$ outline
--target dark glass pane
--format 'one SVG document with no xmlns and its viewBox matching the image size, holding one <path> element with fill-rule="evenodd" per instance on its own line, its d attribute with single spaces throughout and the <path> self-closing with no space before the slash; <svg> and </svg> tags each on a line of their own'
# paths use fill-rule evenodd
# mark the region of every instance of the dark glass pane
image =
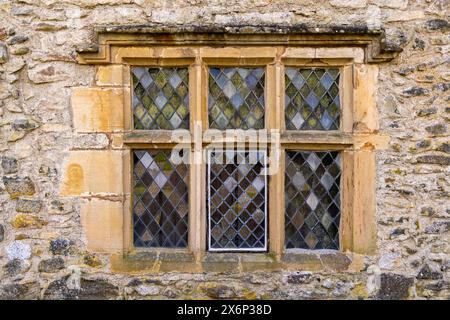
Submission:
<svg viewBox="0 0 450 320">
<path fill-rule="evenodd" d="M 266 151 L 219 151 L 215 150 L 210 152 L 208 183 L 208 198 L 207 207 L 209 211 L 209 250 L 214 251 L 224 250 L 233 251 L 242 251 L 251 250 L 264 251 L 266 247 L 267 201 L 267 176 L 262 171 L 266 166 Z"/>
<path fill-rule="evenodd" d="M 312 68 L 306 69 L 291 67 L 286 67 L 285 76 L 285 117 L 286 129 L 291 130 L 338 130 L 340 123 L 340 107 L 339 84 L 339 69 L 319 68 Z"/>
<path fill-rule="evenodd" d="M 210 68 L 209 75 L 209 94 L 208 99 L 209 127 L 220 130 L 231 129 L 264 129 L 264 104 L 265 73 L 264 68 L 233 68 Z"/>
<path fill-rule="evenodd" d="M 339 152 L 286 151 L 285 187 L 285 248 L 326 249 L 339 249 L 340 190 L 340 156 Z"/>
<path fill-rule="evenodd" d="M 188 239 L 188 166 L 183 163 L 176 165 L 170 162 L 171 150 L 134 150 L 133 208 L 134 242 L 135 247 L 171 247 L 176 248 L 187 247 Z"/>
<path fill-rule="evenodd" d="M 188 68 L 170 68 L 164 67 L 158 68 L 132 67 L 133 94 L 133 120 L 135 129 L 153 130 L 160 129 L 164 130 L 185 129 L 189 129 L 189 96 L 188 91 L 189 81 Z"/>
</svg>

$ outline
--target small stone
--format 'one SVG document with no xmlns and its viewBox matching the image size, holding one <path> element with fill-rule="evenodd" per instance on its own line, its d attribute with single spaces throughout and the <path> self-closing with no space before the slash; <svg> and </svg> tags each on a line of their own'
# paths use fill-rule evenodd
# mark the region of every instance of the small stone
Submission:
<svg viewBox="0 0 450 320">
<path fill-rule="evenodd" d="M 408 4 L 408 0 L 372 0 L 372 2 L 375 5 L 382 7 L 398 9 L 404 9 L 406 8 Z"/>
<path fill-rule="evenodd" d="M 73 143 L 73 148 L 76 149 L 103 149 L 108 147 L 109 143 L 109 139 L 107 135 L 102 133 L 98 133 L 96 134 L 80 134 L 76 136 L 75 137 Z"/>
<path fill-rule="evenodd" d="M 71 243 L 69 240 L 65 239 L 56 239 L 51 241 L 50 242 L 50 251 L 55 255 L 67 255 L 69 252 L 69 248 L 70 250 Z"/>
<path fill-rule="evenodd" d="M 402 275 L 386 273 L 382 273 L 380 276 L 380 287 L 377 296 L 379 299 L 386 300 L 397 300 L 404 299 L 408 298 L 410 289 L 414 283 L 414 279 L 409 277 L 402 276 Z"/>
<path fill-rule="evenodd" d="M 406 252 L 410 255 L 416 254 L 418 251 L 417 249 L 407 246 L 405 248 Z"/>
<path fill-rule="evenodd" d="M 63 258 L 59 257 L 55 257 L 55 258 L 46 259 L 41 261 L 38 266 L 38 271 L 41 272 L 50 273 L 54 273 L 64 268 L 65 264 Z"/>
<path fill-rule="evenodd" d="M 355 8 L 362 8 L 366 7 L 367 3 L 367 1 L 365 0 L 330 0 L 330 4 L 335 7 Z"/>
<path fill-rule="evenodd" d="M 298 272 L 288 275 L 287 278 L 287 283 L 294 284 L 302 284 L 309 283 L 313 280 L 312 278 L 312 274 L 311 272 L 303 271 L 305 272 L 300 271 L 302 272 Z"/>
<path fill-rule="evenodd" d="M 67 214 L 72 212 L 75 210 L 72 203 L 70 201 L 66 200 L 53 200 L 50 205 L 51 205 L 50 208 L 49 213 L 54 214 Z"/>
<path fill-rule="evenodd" d="M 55 69 L 54 65 L 48 63 L 44 63 L 36 66 L 32 69 L 28 69 L 28 77 L 32 82 L 37 84 L 48 83 L 64 80 L 69 76 L 63 72 L 65 71 Z"/>
<path fill-rule="evenodd" d="M 416 143 L 416 147 L 419 148 L 426 148 L 431 146 L 431 141 L 429 140 L 423 140 Z"/>
<path fill-rule="evenodd" d="M 35 187 L 33 181 L 28 177 L 8 177 L 4 176 L 3 181 L 6 190 L 9 194 L 12 199 L 16 198 L 20 196 L 32 196 L 35 192 Z"/>
<path fill-rule="evenodd" d="M 438 135 L 446 133 L 447 129 L 445 124 L 443 124 L 437 123 L 439 124 L 435 124 L 428 126 L 425 127 L 425 130 L 430 133 L 436 135 Z"/>
<path fill-rule="evenodd" d="M 447 153 L 450 153 L 450 143 L 444 143 L 442 144 L 435 150 Z"/>
<path fill-rule="evenodd" d="M 438 84 L 433 85 L 432 89 L 435 90 L 445 92 L 450 89 L 450 83 L 436 83 Z"/>
<path fill-rule="evenodd" d="M 1 223 L 0 225 L 0 242 L 2 242 L 4 240 L 5 236 L 5 230 L 3 225 Z"/>
<path fill-rule="evenodd" d="M 30 49 L 27 47 L 22 47 L 15 49 L 11 50 L 11 54 L 14 55 L 24 55 L 30 52 Z"/>
<path fill-rule="evenodd" d="M 2 64 L 8 61 L 8 51 L 6 45 L 4 43 L 0 42 L 0 64 Z"/>
<path fill-rule="evenodd" d="M 17 214 L 13 219 L 11 223 L 12 226 L 17 229 L 28 228 L 41 228 L 47 224 L 47 222 L 46 222 L 40 218 L 39 217 L 26 214 Z"/>
<path fill-rule="evenodd" d="M 157 286 L 151 285 L 140 285 L 136 287 L 135 286 L 135 291 L 140 295 L 145 296 L 158 295 L 159 293 L 159 289 Z"/>
<path fill-rule="evenodd" d="M 18 16 L 26 16 L 32 14 L 33 12 L 32 8 L 28 7 L 13 7 L 11 10 L 11 14 Z"/>
<path fill-rule="evenodd" d="M 424 50 L 426 44 L 424 43 L 426 42 L 421 39 L 417 38 L 415 38 L 414 41 L 413 48 L 416 49 Z"/>
<path fill-rule="evenodd" d="M 322 282 L 321 286 L 327 289 L 331 289 L 333 286 L 334 285 L 332 280 L 327 278 L 328 279 L 326 279 Z"/>
<path fill-rule="evenodd" d="M 19 168 L 17 159 L 10 157 L 5 157 L 2 157 L 1 164 L 3 171 L 6 174 L 10 174 L 15 173 L 17 172 Z"/>
<path fill-rule="evenodd" d="M 16 204 L 16 210 L 17 212 L 28 213 L 36 213 L 40 211 L 42 206 L 42 201 L 40 200 L 19 199 L 18 199 L 17 203 Z"/>
<path fill-rule="evenodd" d="M 429 264 L 425 263 L 420 270 L 416 277 L 417 279 L 428 280 L 438 280 L 443 278 L 442 272 L 436 268 L 432 268 Z"/>
<path fill-rule="evenodd" d="M 26 298 L 25 296 L 28 291 L 29 290 L 27 285 L 23 284 L 20 284 L 14 283 L 12 284 L 2 285 L 0 288 L 0 300 L 11 300 L 22 299 Z"/>
<path fill-rule="evenodd" d="M 431 19 L 433 20 L 428 20 L 426 23 L 426 27 L 430 30 L 440 30 L 444 31 L 450 28 L 450 24 L 447 20 L 441 19 Z"/>
<path fill-rule="evenodd" d="M 144 282 L 140 279 L 138 278 L 134 278 L 132 279 L 128 282 L 127 286 L 134 287 L 142 284 Z"/>
<path fill-rule="evenodd" d="M 12 124 L 12 128 L 15 130 L 20 131 L 30 131 L 36 129 L 40 126 L 40 123 L 37 121 L 33 119 L 29 118 L 24 118 L 22 119 L 15 119 Z"/>
<path fill-rule="evenodd" d="M 420 214 L 424 216 L 431 217 L 435 216 L 436 214 L 436 210 L 434 208 L 430 207 L 423 207 L 421 210 Z"/>
<path fill-rule="evenodd" d="M 447 272 L 445 271 L 450 270 L 450 260 L 446 261 L 444 261 L 441 267 L 441 269 L 443 272 Z"/>
<path fill-rule="evenodd" d="M 437 113 L 437 109 L 433 107 L 432 108 L 428 108 L 422 109 L 416 114 L 421 117 L 426 116 L 432 115 Z"/>
<path fill-rule="evenodd" d="M 216 299 L 229 299 L 236 298 L 237 296 L 233 288 L 228 286 L 222 285 L 217 286 L 211 287 L 206 289 L 206 295 L 211 298 Z"/>
<path fill-rule="evenodd" d="M 167 288 L 163 291 L 162 295 L 166 297 L 171 299 L 175 299 L 175 298 L 179 297 L 179 293 L 178 292 L 171 289 L 172 288 Z"/>
<path fill-rule="evenodd" d="M 6 109 L 11 112 L 14 113 L 22 113 L 23 111 L 23 110 L 19 103 L 13 102 L 14 103 L 9 103 L 6 105 Z"/>
<path fill-rule="evenodd" d="M 101 260 L 95 255 L 93 254 L 86 254 L 83 258 L 84 264 L 88 265 L 88 266 L 96 268 L 97 267 L 101 266 L 102 264 Z"/>
<path fill-rule="evenodd" d="M 26 132 L 24 131 L 19 131 L 13 130 L 15 131 L 12 131 L 7 140 L 9 142 L 14 142 L 19 140 L 23 138 L 26 134 Z"/>
<path fill-rule="evenodd" d="M 444 233 L 450 230 L 450 221 L 437 221 L 439 222 L 435 222 L 425 228 L 425 233 L 428 234 L 439 234 Z"/>
<path fill-rule="evenodd" d="M 404 96 L 409 97 L 422 96 L 427 95 L 429 94 L 429 90 L 422 87 L 412 87 L 403 91 Z"/>
<path fill-rule="evenodd" d="M 31 246 L 21 241 L 13 241 L 10 245 L 6 247 L 6 253 L 8 257 L 9 260 L 19 259 L 20 260 L 26 260 L 30 258 L 31 256 Z"/>
<path fill-rule="evenodd" d="M 401 235 L 405 235 L 405 229 L 403 228 L 395 228 L 390 234 L 393 238 Z"/>
<path fill-rule="evenodd" d="M 416 82 L 423 83 L 430 83 L 434 82 L 434 76 L 429 74 L 425 75 L 419 75 L 415 78 Z"/>
<path fill-rule="evenodd" d="M 426 155 L 422 156 L 419 156 L 417 159 L 418 164 L 419 163 L 428 164 L 434 164 L 443 165 L 445 166 L 450 165 L 450 157 L 448 156 L 427 155 Z"/>
<path fill-rule="evenodd" d="M 19 44 L 23 43 L 29 40 L 29 37 L 27 36 L 18 35 L 10 38 L 7 42 L 8 45 L 12 45 Z"/>
<path fill-rule="evenodd" d="M 381 255 L 378 261 L 378 264 L 381 269 L 392 269 L 396 266 L 395 265 L 401 257 L 401 256 L 399 253 L 395 252 L 390 252 Z"/>
<path fill-rule="evenodd" d="M 16 276 L 21 273 L 28 271 L 31 266 L 31 264 L 26 260 L 15 259 L 8 261 L 3 267 L 4 272 L 10 276 Z"/>
<path fill-rule="evenodd" d="M 38 31 L 58 31 L 67 28 L 67 26 L 63 25 L 59 25 L 47 23 L 39 23 L 35 26 L 35 30 Z"/>
<path fill-rule="evenodd" d="M 414 72 L 416 69 L 415 67 L 411 67 L 407 66 L 409 67 L 403 67 L 396 71 L 399 74 L 403 76 L 405 76 Z"/>
<path fill-rule="evenodd" d="M 67 284 L 68 276 L 51 282 L 45 291 L 43 298 L 47 300 L 74 299 L 85 300 L 89 299 L 94 300 L 117 299 L 119 295 L 118 287 L 102 279 L 90 279 L 80 278 L 80 287 L 76 289 L 72 288 L 69 288 Z"/>
</svg>

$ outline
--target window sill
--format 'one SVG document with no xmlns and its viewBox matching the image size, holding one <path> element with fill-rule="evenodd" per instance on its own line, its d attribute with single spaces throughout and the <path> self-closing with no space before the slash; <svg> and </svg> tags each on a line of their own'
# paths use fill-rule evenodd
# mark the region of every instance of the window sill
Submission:
<svg viewBox="0 0 450 320">
<path fill-rule="evenodd" d="M 307 250 L 288 250 L 278 261 L 272 253 L 216 253 L 208 252 L 202 255 L 199 261 L 196 261 L 194 253 L 183 250 L 166 250 L 144 251 L 139 250 L 135 252 L 111 255 L 111 267 L 113 271 L 124 273 L 144 273 L 181 272 L 195 273 L 200 272 L 221 272 L 236 273 L 254 271 L 308 270 L 313 271 L 319 271 L 323 270 L 334 271 L 344 271 L 348 270 L 352 262 L 351 256 L 342 252 L 333 250 L 319 250 L 315 251 Z"/>
</svg>

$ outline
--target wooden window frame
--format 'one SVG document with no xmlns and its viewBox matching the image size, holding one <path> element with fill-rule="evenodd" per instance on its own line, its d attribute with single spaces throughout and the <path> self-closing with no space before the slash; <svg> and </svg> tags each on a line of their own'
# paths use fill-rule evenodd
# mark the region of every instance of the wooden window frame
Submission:
<svg viewBox="0 0 450 320">
<path fill-rule="evenodd" d="M 203 133 L 208 133 L 208 66 L 266 66 L 265 105 L 265 125 L 267 130 L 280 130 L 280 139 L 270 145 L 270 149 L 278 152 L 280 168 L 276 174 L 269 177 L 268 247 L 270 251 L 261 258 L 261 254 L 250 253 L 256 257 L 233 253 L 240 263 L 248 260 L 251 267 L 259 263 L 269 268 L 286 268 L 304 265 L 305 256 L 314 255 L 313 269 L 327 267 L 320 254 L 331 254 L 320 250 L 284 249 L 284 170 L 286 150 L 327 150 L 340 151 L 342 155 L 341 196 L 340 253 L 355 259 L 359 256 L 375 254 L 376 249 L 375 198 L 375 150 L 386 147 L 388 137 L 378 132 L 377 112 L 374 96 L 378 67 L 368 62 L 376 58 L 372 47 L 373 39 L 362 43 L 343 42 L 337 47 L 320 47 L 281 40 L 276 46 L 265 45 L 264 37 L 259 37 L 258 44 L 239 42 L 234 38 L 218 46 L 215 42 L 208 43 L 208 36 L 200 35 L 199 43 L 179 43 L 179 39 L 159 43 L 154 41 L 159 35 L 152 35 L 143 43 L 136 37 L 128 35 L 124 38 L 113 35 L 118 39 L 116 43 L 106 36 L 105 46 L 96 54 L 89 52 L 80 54 L 82 63 L 107 63 L 102 68 L 113 67 L 120 70 L 121 78 L 117 86 L 123 88 L 123 131 L 117 134 L 117 139 L 123 142 L 123 232 L 124 236 L 123 249 L 113 260 L 118 270 L 148 269 L 148 262 L 144 267 L 138 262 L 129 263 L 126 257 L 131 255 L 150 256 L 153 265 L 154 260 L 160 261 L 161 256 L 169 255 L 165 270 L 175 270 L 187 261 L 191 262 L 193 271 L 208 270 L 208 266 L 216 264 L 213 270 L 219 270 L 226 259 L 236 260 L 228 254 L 214 258 L 206 250 L 206 165 L 192 160 L 204 157 L 207 147 L 220 143 L 240 142 L 235 135 L 231 140 L 211 141 L 203 138 Z M 167 130 L 132 130 L 132 103 L 131 66 L 188 66 L 189 72 L 190 143 L 185 144 L 190 150 L 189 188 L 189 234 L 188 249 L 134 248 L 132 227 L 132 149 L 172 148 L 179 142 L 172 139 L 172 132 Z M 340 130 L 328 131 L 299 131 L 285 130 L 284 119 L 284 66 L 319 67 L 340 67 L 340 97 L 341 101 Z"/>
</svg>

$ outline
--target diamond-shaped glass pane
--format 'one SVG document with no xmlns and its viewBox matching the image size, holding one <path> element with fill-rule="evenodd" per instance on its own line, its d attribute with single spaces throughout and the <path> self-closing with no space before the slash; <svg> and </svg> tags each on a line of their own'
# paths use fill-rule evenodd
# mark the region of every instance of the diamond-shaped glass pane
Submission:
<svg viewBox="0 0 450 320">
<path fill-rule="evenodd" d="M 230 68 L 210 68 L 209 73 L 209 94 L 208 98 L 209 126 L 211 128 L 222 130 L 229 129 L 264 129 L 264 103 L 265 73 L 264 68 L 242 68 L 232 67 Z"/>
<path fill-rule="evenodd" d="M 292 67 L 287 67 L 285 73 L 285 115 L 286 129 L 291 130 L 338 130 L 340 123 L 339 71 L 337 68 L 311 68 L 307 69 Z"/>
<path fill-rule="evenodd" d="M 232 151 L 212 150 L 209 153 L 208 174 L 208 199 L 207 206 L 209 214 L 209 250 L 214 251 L 266 251 L 267 201 L 267 178 L 266 174 L 267 158 L 266 152 L 261 150 L 236 150 Z"/>
<path fill-rule="evenodd" d="M 133 107 L 133 120 L 135 129 L 154 130 L 160 129 L 164 130 L 185 129 L 189 129 L 189 96 L 188 91 L 189 81 L 188 68 L 174 68 L 160 67 L 156 68 L 136 67 L 132 67 L 133 95 L 132 103 Z"/>
<path fill-rule="evenodd" d="M 188 164 L 174 164 L 170 161 L 171 150 L 159 150 L 134 150 L 133 185 L 133 207 L 134 241 L 135 247 L 167 247 L 176 248 L 187 247 L 188 239 Z"/>
<path fill-rule="evenodd" d="M 339 249 L 340 196 L 340 183 L 341 169 L 339 152 L 286 151 L 285 187 L 285 248 L 324 249 Z"/>
</svg>

